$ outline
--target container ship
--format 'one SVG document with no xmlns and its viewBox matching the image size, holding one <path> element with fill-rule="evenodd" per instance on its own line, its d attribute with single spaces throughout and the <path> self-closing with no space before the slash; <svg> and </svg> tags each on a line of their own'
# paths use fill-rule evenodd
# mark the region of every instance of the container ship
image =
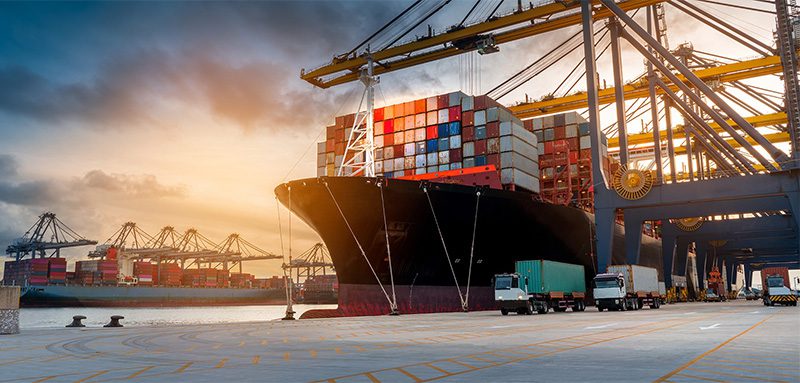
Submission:
<svg viewBox="0 0 800 383">
<path fill-rule="evenodd" d="M 338 276 L 338 308 L 334 310 L 310 310 L 303 317 L 378 315 L 390 313 L 394 302 L 400 314 L 495 309 L 492 275 L 513 270 L 516 260 L 543 259 L 585 265 L 587 284 L 597 272 L 593 248 L 594 222 L 591 210 L 593 185 L 588 123 L 574 112 L 525 121 L 515 118 L 508 109 L 486 96 L 471 97 L 459 92 L 379 108 L 374 110 L 375 177 L 365 177 L 343 168 L 343 176 L 336 176 L 339 166 L 360 153 L 345 153 L 346 141 L 357 117 L 353 114 L 336 118 L 336 124 L 327 128 L 326 141 L 318 144 L 317 177 L 292 181 L 278 186 L 274 191 L 281 203 L 318 233 L 328 248 Z M 659 239 L 645 235 L 642 242 L 641 264 L 661 270 Z M 621 224 L 615 225 L 613 263 L 624 263 L 624 230 Z M 602 146 L 602 165 L 607 173 L 617 168 Z"/>
<path fill-rule="evenodd" d="M 286 301 L 284 278 L 277 277 L 257 280 L 253 275 L 245 273 L 234 273 L 210 268 L 182 269 L 177 263 L 164 263 L 159 266 L 149 262 L 126 262 L 114 259 L 76 261 L 74 272 L 66 272 L 66 258 L 33 258 L 5 262 L 3 285 L 21 285 L 20 304 L 24 307 L 88 307 L 92 306 L 145 307 L 168 307 L 187 306 L 280 304 Z"/>
</svg>

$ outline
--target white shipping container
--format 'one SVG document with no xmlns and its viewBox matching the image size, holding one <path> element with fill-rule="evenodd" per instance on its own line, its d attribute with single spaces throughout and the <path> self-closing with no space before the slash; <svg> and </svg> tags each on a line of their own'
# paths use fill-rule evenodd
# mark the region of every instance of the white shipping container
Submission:
<svg viewBox="0 0 800 383">
<path fill-rule="evenodd" d="M 330 152 L 326 154 L 326 164 L 333 164 L 335 160 L 335 154 L 336 153 Z"/>
<path fill-rule="evenodd" d="M 320 142 L 318 142 L 317 151 L 317 153 L 325 153 L 326 151 L 326 142 L 324 141 Z"/>
<path fill-rule="evenodd" d="M 376 173 L 383 173 L 384 168 L 383 170 L 384 161 L 375 161 L 375 169 Z"/>
<path fill-rule="evenodd" d="M 506 184 L 512 183 L 521 188 L 534 192 L 539 193 L 540 187 L 538 178 L 526 173 L 518 169 L 510 168 L 501 170 L 501 183 Z"/>
<path fill-rule="evenodd" d="M 423 168 L 428 165 L 427 164 L 426 159 L 426 155 L 424 154 L 420 154 L 415 156 L 415 166 L 418 168 Z"/>
<path fill-rule="evenodd" d="M 464 157 L 473 157 L 474 155 L 474 142 L 470 141 L 471 142 L 465 142 L 463 145 L 463 153 L 462 153 Z"/>
<path fill-rule="evenodd" d="M 424 167 L 420 167 L 415 170 L 415 174 L 418 175 L 427 173 L 426 172 L 426 168 Z"/>
<path fill-rule="evenodd" d="M 451 162 L 450 165 L 450 170 L 454 170 L 461 169 L 462 167 L 462 163 L 460 162 Z"/>
<path fill-rule="evenodd" d="M 577 118 L 578 114 L 574 112 L 567 112 L 569 113 L 564 113 L 565 119 L 565 124 L 567 125 L 576 124 L 578 123 Z"/>
<path fill-rule="evenodd" d="M 565 134 L 566 138 L 573 138 L 578 136 L 578 130 L 577 125 L 570 125 L 568 124 L 565 128 L 566 132 Z"/>
<path fill-rule="evenodd" d="M 538 151 L 537 147 L 531 145 L 519 138 L 514 136 L 505 136 L 500 138 L 500 152 L 517 152 L 530 159 L 534 159 L 538 160 Z"/>
<path fill-rule="evenodd" d="M 487 124 L 486 123 L 486 110 L 476 110 L 474 113 L 474 126 L 478 126 Z"/>
<path fill-rule="evenodd" d="M 392 172 L 394 169 L 394 163 L 393 159 L 388 159 L 383 161 L 383 171 L 386 172 Z"/>
<path fill-rule="evenodd" d="M 459 91 L 451 93 L 448 95 L 449 99 L 449 107 L 452 107 L 461 105 L 461 102 L 462 98 L 466 97 L 466 96 L 463 92 Z"/>
<path fill-rule="evenodd" d="M 443 151 L 438 152 L 438 162 L 440 165 L 443 164 L 447 164 L 450 162 L 449 159 L 449 151 L 447 150 Z"/>
<path fill-rule="evenodd" d="M 495 107 L 491 107 L 486 110 L 486 118 L 487 122 L 491 122 L 498 121 L 499 119 L 499 108 Z"/>
<path fill-rule="evenodd" d="M 414 131 L 414 140 L 417 141 L 424 141 L 426 137 L 426 132 L 425 128 L 419 128 Z"/>
<path fill-rule="evenodd" d="M 439 165 L 438 170 L 438 171 L 442 172 L 443 171 L 449 171 L 450 169 L 450 165 L 448 164 L 442 164 L 444 165 Z"/>
<path fill-rule="evenodd" d="M 428 166 L 427 169 L 426 173 L 434 173 L 438 171 L 438 166 Z"/>
<path fill-rule="evenodd" d="M 535 160 L 527 158 L 516 152 L 504 152 L 500 154 L 500 168 L 514 168 L 522 170 L 529 174 L 539 175 L 538 166 Z"/>
<path fill-rule="evenodd" d="M 400 157 L 402 158 L 395 158 L 394 161 L 394 171 L 404 170 L 405 168 L 405 163 L 404 158 Z"/>
<path fill-rule="evenodd" d="M 438 165 L 438 156 L 437 152 L 432 152 L 427 154 L 427 165 L 429 166 Z"/>
<path fill-rule="evenodd" d="M 626 290 L 629 293 L 643 292 L 647 293 L 652 292 L 657 292 L 659 289 L 658 282 L 658 273 L 657 269 L 638 265 L 609 265 L 607 269 L 608 273 L 617 273 L 622 274 L 625 280 Z"/>
<path fill-rule="evenodd" d="M 455 136 L 450 136 L 449 140 L 450 140 L 449 144 L 449 148 L 454 149 L 460 148 L 462 146 L 461 139 L 461 135 L 453 135 Z"/>
<path fill-rule="evenodd" d="M 581 137 L 580 138 L 580 149 L 592 148 L 591 147 L 591 140 L 590 136 L 583 136 Z"/>
<path fill-rule="evenodd" d="M 317 170 L 316 175 L 317 177 L 321 177 L 326 176 L 326 167 L 322 166 L 324 167 L 318 167 Z"/>
<path fill-rule="evenodd" d="M 545 154 L 544 151 L 544 142 L 539 142 L 537 145 L 538 154 L 541 155 Z"/>
<path fill-rule="evenodd" d="M 342 167 L 341 166 L 343 162 L 343 155 L 336 155 L 334 164 L 336 168 Z"/>
<path fill-rule="evenodd" d="M 404 155 L 407 156 L 413 156 L 415 153 L 415 143 L 411 142 L 413 143 L 408 143 L 404 144 Z"/>
<path fill-rule="evenodd" d="M 474 157 L 467 157 L 463 159 L 463 168 L 470 168 L 475 166 L 475 162 Z"/>
<path fill-rule="evenodd" d="M 438 112 L 438 123 L 445 123 L 449 122 L 449 109 L 440 109 Z"/>
<path fill-rule="evenodd" d="M 318 167 L 326 165 L 327 157 L 326 153 L 319 153 L 317 157 L 317 165 Z"/>
<path fill-rule="evenodd" d="M 535 118 L 537 119 L 533 119 L 533 130 L 539 130 L 543 129 L 543 119 L 541 118 Z"/>
</svg>

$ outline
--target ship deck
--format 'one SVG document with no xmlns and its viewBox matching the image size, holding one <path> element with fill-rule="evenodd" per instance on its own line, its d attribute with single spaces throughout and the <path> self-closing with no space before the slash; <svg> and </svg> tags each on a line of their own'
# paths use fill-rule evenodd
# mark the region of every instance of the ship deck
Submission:
<svg viewBox="0 0 800 383">
<path fill-rule="evenodd" d="M 760 301 L 735 301 L 723 303 L 683 303 L 632 312 L 596 312 L 591 306 L 586 312 L 523 316 L 502 316 L 497 312 L 481 312 L 345 318 L 192 326 L 23 330 L 22 334 L 0 337 L 0 382 L 37 382 L 194 381 L 201 382 L 244 381 L 287 382 L 319 381 L 334 382 L 448 382 L 613 381 L 617 382 L 800 381 L 800 317 L 796 307 L 764 307 Z"/>
</svg>

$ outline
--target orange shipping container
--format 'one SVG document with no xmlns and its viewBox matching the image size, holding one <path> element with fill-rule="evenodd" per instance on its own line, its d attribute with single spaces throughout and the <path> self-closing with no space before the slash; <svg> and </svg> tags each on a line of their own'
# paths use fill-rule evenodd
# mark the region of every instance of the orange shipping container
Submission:
<svg viewBox="0 0 800 383">
<path fill-rule="evenodd" d="M 394 106 L 392 105 L 388 106 L 387 105 L 384 109 L 384 120 L 387 120 L 392 119 L 395 117 L 394 110 Z"/>
<path fill-rule="evenodd" d="M 426 105 L 426 101 L 425 99 L 422 99 L 414 101 L 414 113 L 418 114 L 427 112 Z"/>
<path fill-rule="evenodd" d="M 404 104 L 400 103 L 402 104 L 398 104 L 394 105 L 394 117 L 397 118 L 402 117 L 406 115 L 405 110 Z"/>
<path fill-rule="evenodd" d="M 427 111 L 434 111 L 438 109 L 438 106 L 437 99 L 434 95 L 434 97 L 430 97 L 426 99 L 426 107 Z"/>
<path fill-rule="evenodd" d="M 405 122 L 404 118 L 401 118 L 399 117 L 394 119 L 394 130 L 395 132 L 404 130 L 405 128 L 404 122 Z"/>
<path fill-rule="evenodd" d="M 404 102 L 404 111 L 406 115 L 412 115 L 416 113 L 414 109 L 414 101 Z"/>
</svg>

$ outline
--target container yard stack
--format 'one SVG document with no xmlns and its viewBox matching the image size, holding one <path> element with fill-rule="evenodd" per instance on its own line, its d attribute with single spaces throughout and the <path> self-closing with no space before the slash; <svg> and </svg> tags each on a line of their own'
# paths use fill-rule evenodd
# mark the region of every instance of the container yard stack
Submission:
<svg viewBox="0 0 800 383">
<path fill-rule="evenodd" d="M 546 116 L 524 121 L 525 129 L 534 133 L 537 137 L 539 154 L 541 195 L 544 199 L 554 203 L 575 205 L 586 209 L 591 210 L 593 205 L 593 187 L 591 153 L 591 142 L 588 122 L 576 112 Z M 607 138 L 601 134 L 601 152 L 603 156 L 601 163 L 606 174 L 611 174 L 618 169 L 619 164 L 612 161 L 607 152 Z"/>
<path fill-rule="evenodd" d="M 50 284 L 65 284 L 67 275 L 66 274 L 66 258 L 50 258 L 49 260 L 48 280 Z"/>
<path fill-rule="evenodd" d="M 183 271 L 179 265 L 175 263 L 161 263 L 158 269 L 158 273 L 154 277 L 154 283 L 163 286 L 180 286 L 182 281 L 182 275 Z"/>
<path fill-rule="evenodd" d="M 215 287 L 228 287 L 230 286 L 230 282 L 229 280 L 230 276 L 230 272 L 226 270 L 217 270 L 217 286 Z"/>
<path fill-rule="evenodd" d="M 539 162 L 536 136 L 525 130 L 522 121 L 513 116 L 509 110 L 487 96 L 468 96 L 461 92 L 447 94 L 376 108 L 374 112 L 375 175 L 391 178 L 410 177 L 491 165 L 497 170 L 503 187 L 512 190 L 522 189 L 534 192 L 539 192 Z M 334 176 L 342 160 L 349 129 L 354 119 L 354 115 L 336 117 L 336 124 L 327 128 L 327 140 L 318 144 L 317 176 Z"/>
<path fill-rule="evenodd" d="M 147 286 L 153 286 L 154 265 L 149 262 L 134 262 L 133 267 L 134 276 L 138 279 L 138 285 Z"/>
<path fill-rule="evenodd" d="M 253 275 L 246 273 L 230 273 L 230 283 L 231 287 L 244 288 L 250 288 L 256 286 L 255 279 Z M 283 288 L 282 284 L 279 288 Z"/>
<path fill-rule="evenodd" d="M 28 260 L 14 261 L 9 261 L 5 262 L 4 276 L 3 281 L 3 285 L 16 285 L 21 286 L 26 284 L 31 274 L 31 264 L 29 258 Z"/>
<path fill-rule="evenodd" d="M 316 275 L 308 278 L 304 281 L 303 288 L 303 294 L 304 302 L 309 303 L 322 303 L 335 302 L 338 291 L 338 283 L 336 275 Z"/>
<path fill-rule="evenodd" d="M 36 258 L 30 260 L 31 268 L 30 278 L 28 280 L 29 285 L 45 285 L 48 283 L 48 279 L 49 260 L 45 258 Z"/>
</svg>

